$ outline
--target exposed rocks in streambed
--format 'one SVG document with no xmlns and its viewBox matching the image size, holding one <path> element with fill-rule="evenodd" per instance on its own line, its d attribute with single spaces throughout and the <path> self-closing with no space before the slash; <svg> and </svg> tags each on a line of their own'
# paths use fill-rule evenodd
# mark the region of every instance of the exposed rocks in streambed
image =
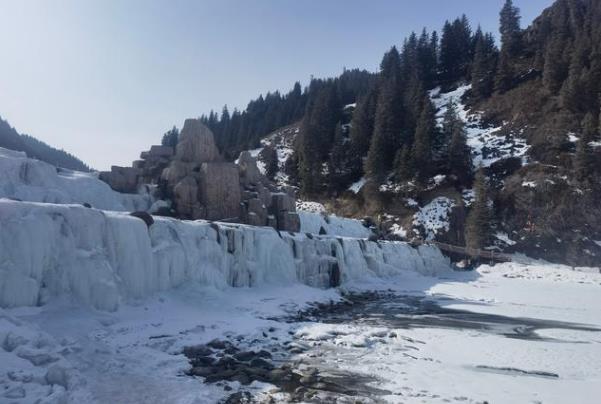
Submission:
<svg viewBox="0 0 601 404">
<path fill-rule="evenodd" d="M 255 382 L 272 384 L 276 387 L 268 393 L 267 402 L 276 402 L 275 397 L 282 394 L 286 396 L 286 402 L 336 402 L 336 397 L 345 396 L 359 398 L 373 397 L 366 402 L 379 402 L 373 398 L 390 392 L 368 386 L 368 383 L 375 382 L 374 378 L 347 372 L 337 372 L 332 370 L 322 371 L 315 367 L 308 366 L 301 358 L 294 359 L 294 355 L 303 353 L 309 348 L 290 340 L 269 345 L 270 352 L 265 349 L 254 350 L 241 348 L 248 344 L 239 337 L 238 346 L 229 341 L 214 340 L 206 344 L 185 348 L 183 352 L 190 362 L 191 368 L 187 371 L 188 375 L 203 378 L 205 383 L 215 383 L 224 387 L 224 391 L 233 391 L 231 382 L 238 382 L 242 388 L 226 397 L 225 403 L 250 403 L 257 402 L 252 394 L 244 388 Z M 251 346 L 257 344 L 257 340 L 249 342 Z"/>
</svg>

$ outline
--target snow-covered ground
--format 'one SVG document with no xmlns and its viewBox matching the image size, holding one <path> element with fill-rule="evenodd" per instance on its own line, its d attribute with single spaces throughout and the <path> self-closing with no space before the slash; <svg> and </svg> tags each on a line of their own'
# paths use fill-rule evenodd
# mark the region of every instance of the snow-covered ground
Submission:
<svg viewBox="0 0 601 404">
<path fill-rule="evenodd" d="M 323 290 L 300 285 L 218 289 L 190 284 L 108 312 L 97 311 L 61 299 L 40 307 L 0 309 L 0 402 L 32 403 L 41 398 L 42 402 L 215 403 L 242 388 L 267 402 L 269 395 L 279 402 L 286 402 L 288 395 L 274 391 L 274 386 L 256 382 L 244 387 L 237 382 L 205 385 L 201 379 L 183 374 L 191 366 L 181 352 L 183 347 L 204 343 L 213 339 L 244 340 L 257 350 L 287 341 L 307 347 L 303 353 L 289 354 L 288 363 L 300 366 L 319 366 L 320 375 L 344 373 L 373 377 L 368 385 L 384 393 L 366 398 L 363 402 L 423 403 L 428 402 L 597 403 L 601 378 L 601 332 L 586 329 L 601 328 L 601 274 L 571 271 L 569 267 L 513 264 L 503 264 L 467 273 L 449 273 L 437 278 L 406 271 L 385 281 L 375 278 L 345 285 L 348 291 L 393 290 L 395 295 L 416 297 L 438 305 L 444 311 L 436 316 L 416 313 L 402 316 L 403 304 L 393 300 L 377 307 L 383 312 L 366 312 L 364 316 L 383 320 L 338 322 L 333 318 L 315 322 L 286 322 L 277 318 L 293 315 L 313 301 L 340 301 L 338 290 Z M 460 311 L 462 322 L 442 322 L 445 310 Z M 341 396 L 342 403 L 352 398 Z"/>
</svg>

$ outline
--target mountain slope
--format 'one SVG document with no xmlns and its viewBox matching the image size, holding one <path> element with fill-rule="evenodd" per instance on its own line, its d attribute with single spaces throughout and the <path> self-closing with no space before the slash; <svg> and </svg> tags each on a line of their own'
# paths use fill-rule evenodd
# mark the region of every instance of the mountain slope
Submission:
<svg viewBox="0 0 601 404">
<path fill-rule="evenodd" d="M 90 168 L 83 162 L 76 157 L 65 151 L 54 148 L 39 140 L 31 136 L 23 134 L 19 134 L 14 128 L 10 126 L 8 122 L 0 118 L 0 147 L 18 151 L 24 151 L 30 157 L 41 160 L 58 167 L 81 171 L 90 171 Z"/>
</svg>

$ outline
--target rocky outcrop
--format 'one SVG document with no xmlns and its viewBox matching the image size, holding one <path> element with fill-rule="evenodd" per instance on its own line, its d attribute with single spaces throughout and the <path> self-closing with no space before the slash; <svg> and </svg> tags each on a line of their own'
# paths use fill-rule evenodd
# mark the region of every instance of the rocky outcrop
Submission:
<svg viewBox="0 0 601 404">
<path fill-rule="evenodd" d="M 221 156 L 215 143 L 213 133 L 198 119 L 187 119 L 184 123 L 184 125 L 180 134 L 176 148 L 176 160 L 184 162 L 197 163 L 223 161 Z"/>
<path fill-rule="evenodd" d="M 131 167 L 115 167 L 109 172 L 101 173 L 100 177 L 112 187 L 121 192 L 135 192 L 143 184 L 156 184 L 161 193 L 160 197 L 171 200 L 177 217 L 187 219 L 202 219 L 227 221 L 251 224 L 257 226 L 269 226 L 283 231 L 296 232 L 300 231 L 300 220 L 295 210 L 295 198 L 289 190 L 283 192 L 275 187 L 258 169 L 256 159 L 248 152 L 242 152 L 236 164 L 224 161 L 217 148 L 212 132 L 198 119 L 187 119 L 181 132 L 175 150 L 168 146 L 152 146 L 149 151 L 141 153 L 140 160 L 134 161 Z"/>
</svg>

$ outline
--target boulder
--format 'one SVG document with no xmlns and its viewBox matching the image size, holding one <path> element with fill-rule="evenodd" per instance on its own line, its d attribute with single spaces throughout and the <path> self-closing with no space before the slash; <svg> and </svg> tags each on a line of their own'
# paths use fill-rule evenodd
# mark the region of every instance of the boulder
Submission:
<svg viewBox="0 0 601 404">
<path fill-rule="evenodd" d="M 136 211 L 130 213 L 130 216 L 136 217 L 144 221 L 147 226 L 148 227 L 149 227 L 154 224 L 154 220 L 152 216 L 147 212 L 143 211 Z"/>
<path fill-rule="evenodd" d="M 176 154 L 175 159 L 183 162 L 198 163 L 223 161 L 215 143 L 213 133 L 198 119 L 187 119 L 181 131 L 176 148 Z"/>
<path fill-rule="evenodd" d="M 174 201 L 179 215 L 186 218 L 195 219 L 202 218 L 197 216 L 201 204 L 199 202 L 199 189 L 197 180 L 191 176 L 186 176 L 176 184 L 173 190 L 174 196 Z"/>
<path fill-rule="evenodd" d="M 277 214 L 283 211 L 295 212 L 296 208 L 295 203 L 295 199 L 289 195 L 285 193 L 272 193 L 272 200 L 271 207 L 273 211 Z"/>
<path fill-rule="evenodd" d="M 233 163 L 214 163 L 203 163 L 200 169 L 200 202 L 207 210 L 206 220 L 217 220 L 239 218 L 240 214 L 241 192 L 239 182 L 239 176 L 238 167 Z"/>
<path fill-rule="evenodd" d="M 300 232 L 300 219 L 297 213 L 283 211 L 277 215 L 277 229 L 282 231 L 295 232 Z"/>
<path fill-rule="evenodd" d="M 173 148 L 170 146 L 156 145 L 152 145 L 148 153 L 149 158 L 150 157 L 161 157 L 170 158 L 173 156 L 174 152 Z"/>
<path fill-rule="evenodd" d="M 257 166 L 257 162 L 255 158 L 247 151 L 243 151 L 240 155 L 238 160 L 238 164 L 240 172 L 240 181 L 243 186 L 255 185 L 259 183 L 261 179 L 261 174 Z"/>
<path fill-rule="evenodd" d="M 182 180 L 182 179 L 198 170 L 199 172 L 199 165 L 196 163 L 188 163 L 175 160 L 171 162 L 171 164 L 162 171 L 161 178 L 166 181 L 169 187 L 173 187 Z"/>
<path fill-rule="evenodd" d="M 141 173 L 141 170 L 131 167 L 112 166 L 110 172 L 100 172 L 99 178 L 108 184 L 115 191 L 126 193 L 134 193 L 137 191 L 138 181 L 138 177 Z"/>
</svg>

